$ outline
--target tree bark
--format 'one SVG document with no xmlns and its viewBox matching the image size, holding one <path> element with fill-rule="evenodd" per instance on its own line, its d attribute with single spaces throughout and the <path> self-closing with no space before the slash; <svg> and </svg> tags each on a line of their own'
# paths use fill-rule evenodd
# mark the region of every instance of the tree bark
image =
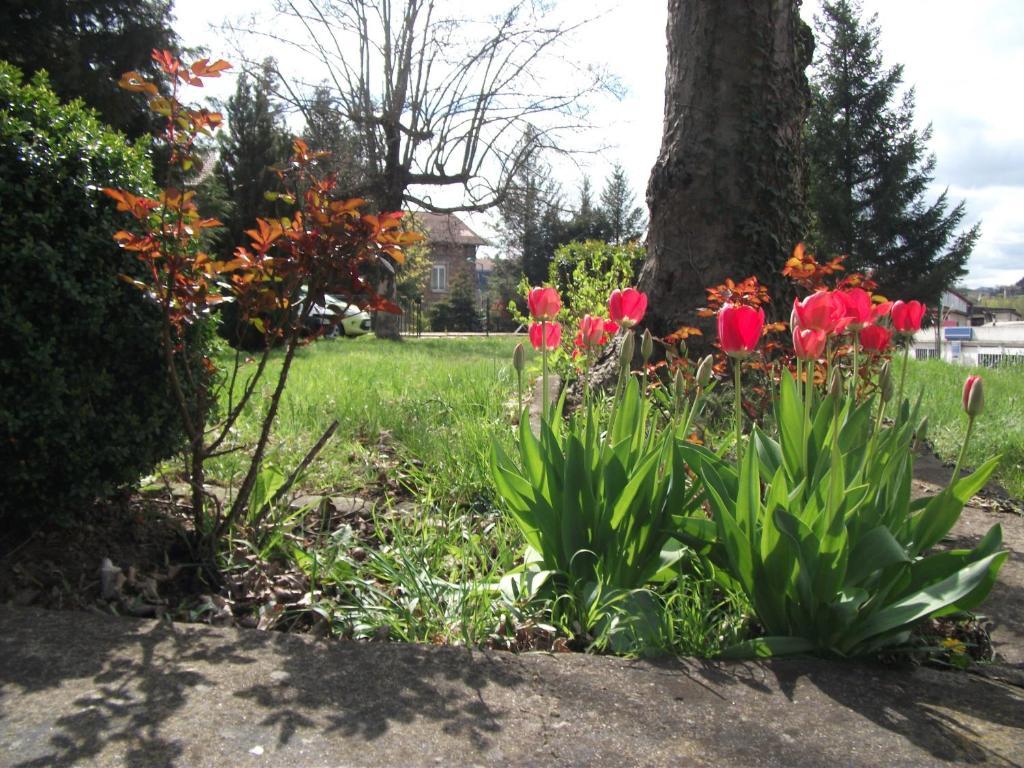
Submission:
<svg viewBox="0 0 1024 768">
<path fill-rule="evenodd" d="M 405 210 L 405 193 L 406 184 L 401 167 L 397 163 L 397 156 L 393 165 L 389 165 L 386 173 L 387 179 L 385 188 L 374 195 L 373 200 L 378 203 L 380 212 Z M 401 342 L 400 325 L 400 315 L 385 312 L 376 312 L 373 321 L 373 329 L 377 338 Z M 396 273 L 384 267 L 379 267 L 376 291 L 380 296 L 394 303 L 398 301 Z"/>
<path fill-rule="evenodd" d="M 650 299 L 645 325 L 661 337 L 686 324 L 703 328 L 705 347 L 714 339 L 711 321 L 699 321 L 694 311 L 706 303 L 706 289 L 731 277 L 738 280 L 753 274 L 773 292 L 775 318 L 786 317 L 788 291 L 779 274 L 794 245 L 804 236 L 805 183 L 801 150 L 802 125 L 809 105 L 810 93 L 805 71 L 811 60 L 814 38 L 798 16 L 800 0 L 669 0 L 665 114 L 662 146 L 646 190 L 650 216 L 647 257 L 639 283 Z"/>
</svg>

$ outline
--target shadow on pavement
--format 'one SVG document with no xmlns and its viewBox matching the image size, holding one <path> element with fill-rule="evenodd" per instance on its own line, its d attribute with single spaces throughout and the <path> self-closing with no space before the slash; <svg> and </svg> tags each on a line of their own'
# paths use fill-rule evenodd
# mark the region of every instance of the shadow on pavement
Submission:
<svg viewBox="0 0 1024 768">
<path fill-rule="evenodd" d="M 483 749 L 501 726 L 501 715 L 486 704 L 481 691 L 489 685 L 515 686 L 521 677 L 486 657 L 463 650 L 334 642 L 323 644 L 272 633 L 225 631 L 210 627 L 169 628 L 159 624 L 77 613 L 0 609 L 0 753 L 17 768 L 78 765 L 112 748 L 128 765 L 181 766 L 186 745 L 201 739 L 236 739 L 241 746 L 260 741 L 272 729 L 280 748 L 299 734 L 340 734 L 365 740 L 378 739 L 394 724 L 422 719 Z M 263 726 L 247 731 L 237 726 L 239 719 Z"/>
</svg>

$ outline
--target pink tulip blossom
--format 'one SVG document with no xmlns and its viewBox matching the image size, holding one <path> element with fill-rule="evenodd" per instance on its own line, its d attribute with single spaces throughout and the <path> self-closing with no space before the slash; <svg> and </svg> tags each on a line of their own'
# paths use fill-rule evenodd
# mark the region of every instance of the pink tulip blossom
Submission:
<svg viewBox="0 0 1024 768">
<path fill-rule="evenodd" d="M 614 333 L 619 329 L 617 324 L 599 317 L 585 315 L 580 322 L 580 329 L 574 342 L 577 347 L 589 349 L 604 345 L 607 341 L 609 333 Z"/>
<path fill-rule="evenodd" d="M 630 287 L 623 290 L 616 289 L 611 293 L 608 304 L 610 320 L 623 327 L 631 328 L 641 321 L 646 311 L 648 302 L 646 294 L 634 288 Z"/>
<path fill-rule="evenodd" d="M 797 358 L 806 361 L 814 361 L 821 357 L 825 347 L 827 339 L 826 331 L 818 329 L 803 328 L 798 325 L 793 327 L 792 332 L 794 350 Z"/>
<path fill-rule="evenodd" d="M 926 307 L 923 303 L 914 300 L 907 302 L 899 300 L 892 305 L 891 312 L 891 317 L 894 329 L 900 333 L 912 334 L 920 330 Z"/>
<path fill-rule="evenodd" d="M 811 330 L 823 331 L 827 334 L 841 333 L 843 329 L 843 321 L 846 313 L 844 302 L 834 293 L 827 291 L 819 291 L 801 300 L 794 300 L 794 313 L 801 328 Z"/>
<path fill-rule="evenodd" d="M 557 349 L 561 341 L 561 327 L 559 323 L 555 322 L 548 322 L 546 323 L 533 323 L 529 329 L 529 338 L 532 345 L 536 350 L 545 349 L 552 350 Z"/>
<path fill-rule="evenodd" d="M 870 294 L 862 288 L 857 287 L 835 292 L 844 306 L 844 315 L 847 330 L 858 331 L 871 324 L 888 313 L 892 304 L 888 302 L 873 304 Z"/>
<path fill-rule="evenodd" d="M 718 325 L 719 341 L 722 348 L 729 356 L 739 359 L 746 358 L 754 351 L 761 337 L 765 321 L 763 309 L 725 303 L 718 312 Z"/>
<path fill-rule="evenodd" d="M 556 289 L 549 287 L 532 288 L 528 295 L 528 305 L 531 316 L 538 321 L 550 321 L 555 319 L 561 308 L 561 301 Z"/>
</svg>

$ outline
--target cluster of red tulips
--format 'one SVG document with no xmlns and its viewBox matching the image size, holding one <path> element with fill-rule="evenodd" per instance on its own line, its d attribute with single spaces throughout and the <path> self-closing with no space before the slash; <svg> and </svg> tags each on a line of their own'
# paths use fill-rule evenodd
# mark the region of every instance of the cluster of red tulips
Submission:
<svg viewBox="0 0 1024 768">
<path fill-rule="evenodd" d="M 790 320 L 795 357 L 800 361 L 813 363 L 824 355 L 829 338 L 850 334 L 855 338 L 854 353 L 858 346 L 875 355 L 883 353 L 889 348 L 894 334 L 911 335 L 920 330 L 927 306 L 918 301 L 875 302 L 867 291 L 859 287 L 833 290 L 819 290 L 802 299 L 795 299 Z M 645 316 L 648 300 L 646 294 L 632 287 L 611 292 L 608 303 L 608 318 L 586 314 L 581 320 L 574 342 L 575 354 L 588 353 L 607 343 L 609 337 L 621 328 L 629 329 L 637 325 Z M 725 303 L 717 314 L 719 342 L 724 353 L 738 361 L 748 358 L 756 349 L 764 332 L 765 316 L 762 307 Z M 529 329 L 529 338 L 533 347 L 544 352 L 546 373 L 546 352 L 557 349 L 562 341 L 562 326 L 556 319 L 562 307 L 561 298 L 554 287 L 539 287 L 529 290 L 528 307 L 533 322 Z M 969 380 L 965 387 L 964 407 L 967 411 L 967 391 L 974 382 Z"/>
<path fill-rule="evenodd" d="M 614 334 L 621 328 L 631 328 L 641 321 L 647 309 L 647 295 L 631 286 L 623 290 L 616 289 L 611 293 L 608 303 L 608 318 L 586 314 L 582 319 L 574 342 L 577 352 L 587 352 L 603 345 L 607 342 L 610 334 Z M 549 287 L 532 288 L 528 295 L 528 307 L 533 322 L 528 330 L 531 345 L 538 350 L 554 350 L 560 346 L 562 335 L 562 329 L 556 318 L 561 308 L 561 299 L 556 289 Z"/>
<path fill-rule="evenodd" d="M 795 354 L 800 361 L 818 360 L 824 352 L 828 338 L 846 333 L 855 334 L 861 348 L 875 354 L 883 353 L 888 349 L 894 333 L 910 335 L 919 330 L 926 310 L 925 305 L 917 301 L 873 302 L 870 293 L 857 286 L 846 290 L 818 291 L 801 300 L 794 300 L 790 323 Z M 739 359 L 747 358 L 759 343 L 765 322 L 763 309 L 726 303 L 718 313 L 719 344 L 729 356 Z M 888 316 L 890 325 L 881 323 Z"/>
</svg>

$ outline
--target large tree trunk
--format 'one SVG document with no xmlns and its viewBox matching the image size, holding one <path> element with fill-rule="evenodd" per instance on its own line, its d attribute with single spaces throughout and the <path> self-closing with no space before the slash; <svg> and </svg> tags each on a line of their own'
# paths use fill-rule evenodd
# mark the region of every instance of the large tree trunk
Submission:
<svg viewBox="0 0 1024 768">
<path fill-rule="evenodd" d="M 647 257 L 639 284 L 651 299 L 646 324 L 655 335 L 664 336 L 684 324 L 703 327 L 705 345 L 714 340 L 710 321 L 698 322 L 694 311 L 706 302 L 706 289 L 731 277 L 738 280 L 753 274 L 773 291 L 775 318 L 788 318 L 786 288 L 778 274 L 795 244 L 804 236 L 804 182 L 800 135 L 810 95 L 805 69 L 810 64 L 813 41 L 810 31 L 798 16 L 799 0 L 669 0 L 665 117 L 661 151 L 650 178 L 647 195 L 650 217 Z"/>
<path fill-rule="evenodd" d="M 404 198 L 405 184 L 400 172 L 393 171 L 388 174 L 388 178 L 381 191 L 374 196 L 381 212 L 404 210 Z M 400 315 L 384 312 L 378 312 L 374 314 L 373 327 L 377 338 L 400 341 Z M 396 304 L 398 299 L 396 274 L 381 265 L 379 269 L 376 291 L 379 295 Z"/>
</svg>

